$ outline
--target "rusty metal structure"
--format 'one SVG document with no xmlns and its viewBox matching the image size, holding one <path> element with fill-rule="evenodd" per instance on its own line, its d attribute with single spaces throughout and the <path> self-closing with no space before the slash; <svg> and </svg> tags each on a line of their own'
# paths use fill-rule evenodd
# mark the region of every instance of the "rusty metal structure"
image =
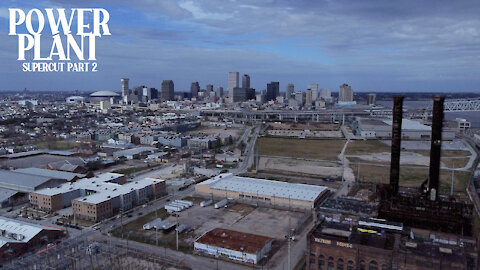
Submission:
<svg viewBox="0 0 480 270">
<path fill-rule="evenodd" d="M 439 186 L 440 168 L 441 149 L 442 137 L 442 133 L 444 113 L 443 114 L 444 106 L 444 97 L 440 96 L 436 96 L 433 100 L 434 101 L 433 108 L 432 128 L 431 137 L 430 162 L 429 170 L 428 187 L 428 191 L 427 195 L 430 200 L 435 200 L 439 197 L 437 195 Z"/>
<path fill-rule="evenodd" d="M 467 202 L 461 201 L 453 197 L 443 196 L 438 193 L 439 186 L 440 164 L 440 155 L 442 138 L 444 97 L 434 97 L 430 160 L 429 174 L 424 183 L 420 186 L 418 191 L 399 191 L 399 183 L 401 140 L 401 121 L 403 110 L 403 97 L 394 97 L 393 115 L 390 181 L 389 185 L 380 185 L 377 189 L 380 201 L 378 213 L 378 217 L 387 220 L 401 222 L 407 226 L 460 234 L 467 236 L 472 235 L 472 226 L 473 206 Z"/>
<path fill-rule="evenodd" d="M 394 96 L 393 101 L 393 112 L 392 129 L 391 152 L 390 180 L 390 187 L 393 194 L 397 194 L 399 185 L 400 162 L 401 146 L 401 140 L 402 132 L 401 125 L 402 127 L 403 105 L 403 96 Z"/>
</svg>

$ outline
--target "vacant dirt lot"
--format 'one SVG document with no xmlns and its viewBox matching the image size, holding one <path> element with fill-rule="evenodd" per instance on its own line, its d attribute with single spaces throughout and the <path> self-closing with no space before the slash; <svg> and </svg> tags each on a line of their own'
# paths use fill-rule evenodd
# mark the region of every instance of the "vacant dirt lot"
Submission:
<svg viewBox="0 0 480 270">
<path fill-rule="evenodd" d="M 327 160 L 338 160 L 338 157 L 346 141 L 344 140 L 323 140 L 301 139 L 271 138 L 269 137 L 262 137 L 257 140 L 258 151 L 259 155 L 278 156 L 312 159 Z"/>
<path fill-rule="evenodd" d="M 341 177 L 342 170 L 341 165 L 337 162 L 327 162 L 323 161 L 307 160 L 288 158 L 280 158 L 264 157 L 260 157 L 258 170 L 262 171 L 280 173 L 298 173 L 299 175 L 326 176 L 336 178 Z"/>
<path fill-rule="evenodd" d="M 361 182 L 385 183 L 389 183 L 389 166 L 382 166 L 371 164 L 373 165 L 361 165 L 358 173 Z M 419 187 L 428 176 L 428 167 L 402 167 L 400 171 L 400 186 L 409 187 Z M 465 198 L 466 196 L 466 188 L 468 184 L 470 172 L 456 171 L 454 174 L 454 193 L 458 196 Z M 450 192 L 451 174 L 451 170 L 441 170 L 440 181 L 440 194 L 447 194 Z M 355 174 L 357 174 L 357 164 L 352 164 L 351 166 Z"/>
</svg>

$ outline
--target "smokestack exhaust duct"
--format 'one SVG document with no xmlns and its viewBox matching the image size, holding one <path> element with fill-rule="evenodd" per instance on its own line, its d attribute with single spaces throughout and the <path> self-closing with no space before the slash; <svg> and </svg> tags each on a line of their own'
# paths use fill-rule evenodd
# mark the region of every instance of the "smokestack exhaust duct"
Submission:
<svg viewBox="0 0 480 270">
<path fill-rule="evenodd" d="M 441 149 L 442 139 L 442 133 L 444 113 L 444 101 L 445 97 L 441 96 L 435 96 L 433 99 L 434 103 L 433 105 L 431 135 L 430 163 L 429 171 L 428 186 L 428 193 L 430 200 L 436 200 L 438 196 L 439 181 L 440 169 Z"/>
<path fill-rule="evenodd" d="M 400 163 L 401 143 L 402 131 L 403 105 L 404 96 L 393 96 L 393 115 L 392 124 L 391 155 L 390 178 L 390 184 L 393 194 L 397 194 L 399 189 L 399 183 Z"/>
</svg>

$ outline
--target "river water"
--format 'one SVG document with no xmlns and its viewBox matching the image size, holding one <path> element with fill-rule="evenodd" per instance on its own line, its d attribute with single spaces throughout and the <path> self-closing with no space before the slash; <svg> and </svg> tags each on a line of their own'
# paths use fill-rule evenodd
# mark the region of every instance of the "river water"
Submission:
<svg viewBox="0 0 480 270">
<path fill-rule="evenodd" d="M 445 120 L 452 120 L 456 118 L 462 118 L 466 119 L 471 122 L 473 128 L 480 128 L 480 112 L 445 112 Z M 431 109 L 433 105 L 433 100 L 420 100 L 416 101 L 404 101 L 404 109 L 412 109 L 427 108 Z M 393 102 L 391 101 L 386 101 L 377 101 L 377 104 L 383 106 L 387 108 L 392 108 Z"/>
</svg>

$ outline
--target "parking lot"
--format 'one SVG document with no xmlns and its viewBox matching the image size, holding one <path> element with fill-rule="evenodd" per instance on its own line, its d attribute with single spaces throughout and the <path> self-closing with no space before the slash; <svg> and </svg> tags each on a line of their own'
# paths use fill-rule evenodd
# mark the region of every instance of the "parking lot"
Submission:
<svg viewBox="0 0 480 270">
<path fill-rule="evenodd" d="M 195 202 L 194 206 L 179 213 L 178 220 L 180 224 L 188 225 L 188 233 L 181 233 L 179 237 L 179 243 L 181 250 L 188 251 L 193 248 L 193 242 L 207 231 L 218 227 L 231 229 L 239 231 L 267 236 L 278 239 L 283 239 L 288 232 L 289 227 L 295 228 L 297 224 L 303 220 L 308 213 L 297 212 L 232 203 L 225 207 L 218 209 L 214 209 L 213 204 L 206 207 L 199 206 L 200 199 L 196 198 L 190 198 Z M 155 230 L 143 230 L 143 224 L 155 219 L 155 215 L 150 214 L 125 225 L 124 237 L 128 237 L 132 240 L 149 243 L 156 243 L 156 239 Z M 158 239 L 159 245 L 175 247 L 175 229 L 168 232 L 158 231 Z M 176 219 L 173 215 L 169 216 L 164 213 L 163 217 L 175 223 Z M 116 229 L 117 235 L 120 229 Z"/>
</svg>

